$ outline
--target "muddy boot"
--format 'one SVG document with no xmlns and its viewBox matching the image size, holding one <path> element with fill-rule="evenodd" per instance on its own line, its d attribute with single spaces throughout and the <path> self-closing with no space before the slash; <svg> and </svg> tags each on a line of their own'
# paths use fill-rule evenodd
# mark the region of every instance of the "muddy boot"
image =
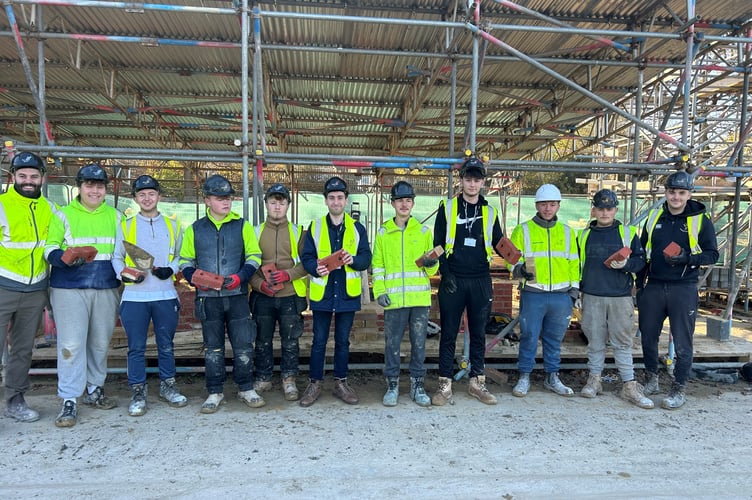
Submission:
<svg viewBox="0 0 752 500">
<path fill-rule="evenodd" d="M 392 407 L 397 405 L 399 393 L 399 379 L 394 377 L 387 377 L 386 381 L 387 383 L 387 390 L 383 398 L 382 402 L 384 406 Z"/>
<path fill-rule="evenodd" d="M 132 396 L 127 413 L 131 416 L 141 416 L 145 414 L 147 410 L 147 387 L 145 383 L 141 384 L 135 384 L 131 386 Z"/>
<path fill-rule="evenodd" d="M 585 385 L 581 390 L 580 395 L 586 398 L 593 398 L 602 392 L 601 374 L 592 374 L 592 372 L 589 376 Z"/>
<path fill-rule="evenodd" d="M 646 372 L 646 381 L 644 385 L 643 392 L 646 395 L 651 395 L 660 393 L 659 378 L 657 373 Z"/>
<path fill-rule="evenodd" d="M 297 401 L 299 398 L 299 392 L 296 383 L 296 377 L 293 375 L 282 379 L 282 383 L 285 400 L 290 401 Z"/>
<path fill-rule="evenodd" d="M 513 389 L 512 394 L 517 397 L 522 397 L 526 396 L 530 388 L 530 373 L 520 373 L 519 378 L 517 383 Z"/>
<path fill-rule="evenodd" d="M 335 386 L 332 392 L 333 395 L 341 400 L 346 403 L 353 405 L 359 403 L 358 397 L 354 390 L 349 386 L 347 382 L 347 378 L 335 378 Z"/>
<path fill-rule="evenodd" d="M 175 378 L 173 377 L 160 381 L 160 385 L 159 398 L 162 400 L 167 402 L 169 406 L 177 408 L 186 406 L 188 402 L 187 398 L 180 393 Z"/>
<path fill-rule="evenodd" d="M 679 408 L 685 404 L 686 400 L 685 387 L 681 385 L 674 382 L 669 392 L 667 397 L 662 400 L 661 405 L 662 408 L 671 410 Z"/>
<path fill-rule="evenodd" d="M 38 412 L 28 407 L 27 403 L 25 401 L 23 393 L 17 393 L 6 402 L 6 408 L 4 414 L 5 416 L 21 422 L 32 422 L 37 421 L 40 417 Z"/>
<path fill-rule="evenodd" d="M 493 405 L 497 404 L 497 398 L 487 390 L 485 383 L 485 375 L 477 375 L 479 376 L 469 378 L 468 393 L 483 403 L 489 405 Z"/>
<path fill-rule="evenodd" d="M 71 427 L 75 425 L 77 421 L 77 405 L 75 401 L 64 401 L 62 409 L 55 421 L 55 425 L 58 427 Z"/>
<path fill-rule="evenodd" d="M 563 384 L 559 378 L 558 373 L 554 372 L 547 374 L 544 383 L 544 387 L 549 390 L 557 394 L 568 397 L 574 395 L 574 391 L 570 388 Z"/>
<path fill-rule="evenodd" d="M 641 408 L 648 409 L 654 408 L 654 402 L 649 398 L 644 395 L 642 386 L 634 380 L 630 381 L 624 382 L 620 395 L 621 398 Z"/>
<path fill-rule="evenodd" d="M 266 392 L 271 391 L 272 387 L 272 382 L 269 380 L 256 380 L 253 384 L 253 389 L 258 393 Z"/>
<path fill-rule="evenodd" d="M 436 392 L 433 397 L 431 401 L 432 405 L 437 406 L 443 406 L 448 402 L 453 405 L 454 403 L 452 391 L 452 382 L 451 378 L 445 377 L 439 377 L 439 384 Z"/>
<path fill-rule="evenodd" d="M 431 405 L 431 400 L 425 391 L 424 384 L 424 377 L 411 377 L 410 398 L 417 404 L 424 407 Z"/>
<path fill-rule="evenodd" d="M 202 405 L 200 409 L 200 413 L 205 414 L 212 414 L 218 411 L 220 405 L 224 404 L 224 393 L 211 393 Z"/>
<path fill-rule="evenodd" d="M 309 384 L 305 390 L 302 397 L 299 402 L 300 406 L 305 407 L 309 407 L 317 400 L 320 395 L 322 391 L 322 382 L 319 380 L 310 380 Z"/>
<path fill-rule="evenodd" d="M 105 396 L 103 387 L 97 386 L 93 392 L 85 394 L 82 400 L 83 404 L 96 408 L 106 410 L 114 408 L 117 406 L 117 400 Z"/>
<path fill-rule="evenodd" d="M 258 408 L 262 407 L 267 403 L 255 390 L 251 389 L 246 391 L 239 391 L 237 395 L 240 400 L 248 406 L 252 408 Z"/>
</svg>

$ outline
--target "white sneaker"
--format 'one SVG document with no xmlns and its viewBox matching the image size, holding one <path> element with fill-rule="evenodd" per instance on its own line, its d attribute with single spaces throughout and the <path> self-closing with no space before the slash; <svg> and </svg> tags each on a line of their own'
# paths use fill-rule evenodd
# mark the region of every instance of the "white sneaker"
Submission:
<svg viewBox="0 0 752 500">
<path fill-rule="evenodd" d="M 220 405 L 224 403 L 224 393 L 215 393 L 209 395 L 205 402 L 201 405 L 200 413 L 206 414 L 210 414 L 214 413 L 218 411 Z"/>
</svg>

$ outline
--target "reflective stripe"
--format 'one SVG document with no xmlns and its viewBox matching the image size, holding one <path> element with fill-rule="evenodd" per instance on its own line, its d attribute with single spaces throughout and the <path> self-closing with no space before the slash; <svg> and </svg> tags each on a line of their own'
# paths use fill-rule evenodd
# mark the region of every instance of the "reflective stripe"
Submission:
<svg viewBox="0 0 752 500">
<path fill-rule="evenodd" d="M 11 280 L 29 285 L 35 284 L 41 282 L 45 280 L 47 276 L 47 271 L 46 269 L 41 273 L 35 276 L 31 277 L 11 272 L 11 271 L 6 269 L 0 268 L 0 276 L 7 278 Z"/>
<path fill-rule="evenodd" d="M 312 221 L 312 235 L 318 258 L 321 259 L 331 254 L 331 244 L 329 240 L 328 227 L 324 233 L 322 228 L 327 227 L 327 215 L 319 219 Z M 352 255 L 356 255 L 359 246 L 360 236 L 354 221 L 350 215 L 345 213 L 343 221 L 344 226 L 343 241 L 343 249 Z M 346 281 L 345 285 L 347 296 L 356 297 L 361 294 L 361 272 L 353 269 L 345 264 Z M 319 301 L 323 298 L 329 275 L 322 277 L 311 277 L 310 288 L 310 300 Z"/>
<path fill-rule="evenodd" d="M 7 249 L 34 249 L 39 245 L 44 247 L 45 241 L 41 240 L 38 242 L 21 242 L 3 241 L 2 246 Z"/>
<path fill-rule="evenodd" d="M 430 285 L 410 285 L 406 286 L 387 288 L 387 293 L 392 294 L 400 294 L 406 292 L 430 292 L 431 288 Z"/>
<path fill-rule="evenodd" d="M 624 230 L 625 227 L 622 223 L 619 227 L 620 236 L 622 240 L 623 247 L 630 248 L 631 250 L 631 243 L 637 233 L 637 228 L 628 225 L 629 231 Z M 586 254 L 584 251 L 586 244 L 586 242 L 590 232 L 590 228 L 588 227 L 581 231 L 579 241 L 580 239 L 580 247 L 584 250 L 580 258 L 580 269 L 583 270 L 585 265 Z"/>
<path fill-rule="evenodd" d="M 552 228 L 542 228 L 535 226 L 539 231 L 545 231 L 547 236 L 548 248 L 544 251 L 533 252 L 530 225 L 530 220 L 519 225 L 523 236 L 523 255 L 526 261 L 532 259 L 536 270 L 536 279 L 531 283 L 526 281 L 524 286 L 546 291 L 566 290 L 572 287 L 579 287 L 579 281 L 570 278 L 570 261 L 577 261 L 577 272 L 579 272 L 579 257 L 576 247 L 573 243 L 573 231 L 568 225 L 557 223 Z M 560 227 L 563 232 L 564 239 L 563 248 L 551 249 L 551 232 Z M 546 269 L 550 275 L 543 274 L 544 279 L 549 279 L 551 283 L 543 283 L 539 281 L 541 274 L 540 269 Z M 538 263 L 535 259 L 546 259 L 544 267 L 543 262 Z M 566 276 L 561 273 L 566 272 Z"/>
<path fill-rule="evenodd" d="M 699 244 L 699 234 L 702 223 L 703 214 L 692 216 L 686 217 L 688 229 L 688 237 L 691 254 L 702 254 L 702 249 Z M 652 234 L 659 219 L 663 212 L 663 208 L 661 207 L 656 209 L 650 210 L 645 227 L 647 231 L 648 235 L 647 241 L 645 246 L 646 256 L 646 260 L 649 261 L 651 257 L 652 245 Z"/>
<path fill-rule="evenodd" d="M 457 197 L 445 200 L 445 218 L 446 222 L 445 243 L 444 247 L 447 257 L 452 254 L 456 238 L 456 232 L 458 209 Z M 494 207 L 487 204 L 481 207 L 481 219 L 482 223 L 485 221 L 483 228 L 484 245 L 486 250 L 487 258 L 489 264 L 493 259 L 493 250 L 492 243 L 494 222 L 496 218 L 496 211 Z"/>
<path fill-rule="evenodd" d="M 68 246 L 77 246 L 92 245 L 103 244 L 101 245 L 109 244 L 114 246 L 115 238 L 111 237 L 82 237 L 78 238 L 72 238 L 68 239 Z"/>
<path fill-rule="evenodd" d="M 392 273 L 384 275 L 383 279 L 390 280 L 408 278 L 424 278 L 426 273 L 422 272 L 412 272 Z M 375 275 L 375 269 L 374 272 Z"/>
</svg>

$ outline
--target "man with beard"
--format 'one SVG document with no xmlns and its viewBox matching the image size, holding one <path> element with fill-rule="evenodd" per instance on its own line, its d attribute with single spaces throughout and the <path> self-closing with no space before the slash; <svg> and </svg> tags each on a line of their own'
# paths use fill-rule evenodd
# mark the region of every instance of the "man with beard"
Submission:
<svg viewBox="0 0 752 500">
<path fill-rule="evenodd" d="M 44 308 L 48 302 L 48 267 L 43 255 L 49 224 L 54 208 L 53 204 L 41 195 L 41 188 L 46 171 L 44 162 L 38 155 L 22 151 L 13 157 L 10 168 L 13 184 L 0 197 L 0 296 L 0 328 L 4 330 L 10 321 L 10 354 L 7 365 L 5 385 L 6 408 L 4 415 L 22 422 L 32 422 L 39 419 L 39 413 L 28 407 L 23 394 L 31 387 L 28 373 L 31 363 L 34 338 L 40 324 Z"/>
</svg>

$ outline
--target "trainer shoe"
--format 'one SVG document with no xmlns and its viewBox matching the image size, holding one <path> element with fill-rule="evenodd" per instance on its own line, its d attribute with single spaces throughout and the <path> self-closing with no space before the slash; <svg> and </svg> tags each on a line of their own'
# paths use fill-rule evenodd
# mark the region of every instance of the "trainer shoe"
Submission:
<svg viewBox="0 0 752 500">
<path fill-rule="evenodd" d="M 75 425 L 77 420 L 77 404 L 73 401 L 65 401 L 63 405 L 62 409 L 55 421 L 55 425 L 58 427 L 71 427 Z"/>
<path fill-rule="evenodd" d="M 115 408 L 117 405 L 116 399 L 105 397 L 103 387 L 97 386 L 93 392 L 85 394 L 82 401 L 83 404 L 104 410 Z"/>
<path fill-rule="evenodd" d="M 175 378 L 173 377 L 160 381 L 160 387 L 159 398 L 162 400 L 167 402 L 170 407 L 182 407 L 186 406 L 188 401 L 186 397 L 180 393 Z"/>
<path fill-rule="evenodd" d="M 218 411 L 221 404 L 224 404 L 224 393 L 211 393 L 202 405 L 199 413 L 206 414 L 212 414 Z"/>
<path fill-rule="evenodd" d="M 250 388 L 250 390 L 238 392 L 238 398 L 248 406 L 252 408 L 258 408 L 263 407 L 266 403 L 264 399 L 254 390 Z"/>
<path fill-rule="evenodd" d="M 38 412 L 28 407 L 23 395 L 23 393 L 17 393 L 12 398 L 7 401 L 4 414 L 5 416 L 21 422 L 33 422 L 38 420 L 40 416 Z"/>
</svg>

